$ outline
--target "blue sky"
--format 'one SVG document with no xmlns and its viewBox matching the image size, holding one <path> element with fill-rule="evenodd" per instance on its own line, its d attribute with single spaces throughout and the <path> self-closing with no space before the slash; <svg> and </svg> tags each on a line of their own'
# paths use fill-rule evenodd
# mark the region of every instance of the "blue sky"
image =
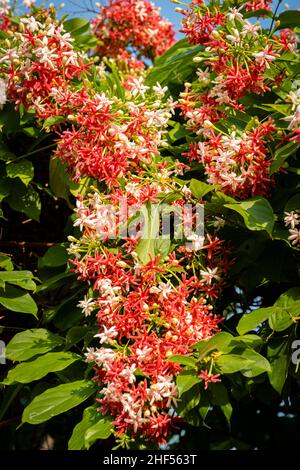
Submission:
<svg viewBox="0 0 300 470">
<path fill-rule="evenodd" d="M 152 0 L 153 3 L 161 8 L 161 12 L 164 17 L 170 20 L 174 24 L 177 31 L 180 29 L 180 23 L 182 16 L 175 11 L 176 5 L 169 0 Z M 95 4 L 97 0 L 52 0 L 52 2 L 58 5 L 63 1 L 65 4 L 64 12 L 69 12 L 73 14 L 72 16 L 83 16 L 82 14 L 80 15 L 77 13 L 74 15 L 73 13 L 78 11 L 78 7 L 73 4 L 72 5 L 72 1 L 80 5 L 88 4 L 92 3 Z M 280 10 L 281 11 L 285 9 L 285 5 L 288 4 L 290 9 L 298 9 L 300 6 L 300 0 L 283 0 Z M 51 0 L 43 0 L 47 4 L 51 3 Z M 274 5 L 276 5 L 276 0 L 273 0 Z M 37 3 L 39 4 L 42 2 L 38 0 Z M 177 35 L 179 38 L 180 36 L 178 33 Z M 187 1 L 184 3 L 188 3 L 188 0 Z"/>
</svg>

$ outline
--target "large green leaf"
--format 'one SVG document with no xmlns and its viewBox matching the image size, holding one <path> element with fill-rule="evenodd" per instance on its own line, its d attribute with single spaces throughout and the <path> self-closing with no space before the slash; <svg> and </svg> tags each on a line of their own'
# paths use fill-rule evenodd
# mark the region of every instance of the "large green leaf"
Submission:
<svg viewBox="0 0 300 470">
<path fill-rule="evenodd" d="M 34 176 L 34 169 L 33 164 L 29 161 L 24 159 L 24 160 L 14 163 L 13 162 L 7 165 L 6 170 L 7 176 L 10 178 L 20 178 L 21 181 L 27 186 L 32 180 Z"/>
<path fill-rule="evenodd" d="M 6 200 L 10 207 L 15 210 L 24 213 L 29 217 L 37 221 L 39 221 L 41 209 L 41 202 L 39 194 L 30 186 L 27 187 L 21 183 L 15 183 L 9 196 Z"/>
<path fill-rule="evenodd" d="M 280 29 L 291 28 L 295 27 L 300 26 L 300 11 L 296 10 L 289 10 L 281 13 L 278 17 L 279 22 L 280 22 L 277 26 L 277 30 Z"/>
<path fill-rule="evenodd" d="M 270 166 L 270 173 L 271 175 L 277 171 L 279 170 L 279 169 L 283 164 L 287 158 L 295 153 L 299 147 L 298 143 L 293 142 L 289 142 L 289 143 L 280 148 L 275 152 L 273 161 L 272 162 Z"/>
<path fill-rule="evenodd" d="M 222 355 L 216 358 L 215 362 L 221 374 L 229 374 L 243 371 L 249 368 L 253 361 L 240 355 L 234 354 L 228 354 L 226 355 Z"/>
<path fill-rule="evenodd" d="M 26 292 L 22 290 L 6 284 L 5 288 L 0 288 L 0 304 L 9 310 L 16 312 L 32 314 L 36 317 L 37 316 L 38 308 L 35 302 L 31 296 Z"/>
<path fill-rule="evenodd" d="M 200 380 L 197 375 L 189 373 L 185 371 L 184 372 L 178 375 L 176 380 L 177 388 L 178 386 L 179 398 L 184 393 L 194 386 L 195 384 L 200 383 Z"/>
<path fill-rule="evenodd" d="M 237 327 L 237 330 L 240 335 L 242 335 L 252 330 L 269 318 L 271 315 L 275 313 L 276 309 L 273 308 L 275 307 L 268 307 L 266 308 L 262 308 L 255 310 L 250 313 L 244 314 L 240 320 Z M 281 310 L 279 307 L 277 311 Z"/>
<path fill-rule="evenodd" d="M 102 417 L 102 419 L 99 419 L 97 423 L 96 423 L 90 427 L 89 427 L 85 433 L 85 447 L 88 449 L 96 440 L 103 439 L 107 439 L 112 433 L 112 420 L 108 417 Z M 99 412 L 98 411 L 99 417 L 101 416 Z"/>
<path fill-rule="evenodd" d="M 201 341 L 192 346 L 197 350 L 198 355 L 197 359 L 202 360 L 207 354 L 212 352 L 215 350 L 222 352 L 229 352 L 234 346 L 230 347 L 231 343 L 235 338 L 229 333 L 225 332 L 217 332 L 211 339 L 207 340 Z"/>
<path fill-rule="evenodd" d="M 232 204 L 225 204 L 225 207 L 235 211 L 241 215 L 244 220 L 246 226 L 249 230 L 256 231 L 266 230 L 271 235 L 275 222 L 275 216 L 272 207 L 268 201 L 264 198 L 260 197 L 256 197 L 249 200 L 238 203 Z"/>
<path fill-rule="evenodd" d="M 0 274 L 0 280 L 4 282 L 4 283 L 7 282 L 18 286 L 28 290 L 34 290 L 36 289 L 36 285 L 34 281 L 33 280 L 33 274 L 29 271 L 4 271 L 6 272 L 1 271 Z"/>
<path fill-rule="evenodd" d="M 28 406 L 24 410 L 22 417 L 22 423 L 39 424 L 48 420 L 55 416 L 65 412 L 77 406 L 88 399 L 96 391 L 96 387 L 93 382 L 86 380 L 80 380 L 74 382 L 63 384 L 47 390 L 40 395 L 36 396 Z"/>
<path fill-rule="evenodd" d="M 169 358 L 168 357 L 168 362 L 173 362 L 177 363 L 191 367 L 196 367 L 196 361 L 193 357 L 181 355 L 174 355 Z"/>
<path fill-rule="evenodd" d="M 246 348 L 241 354 L 242 354 L 242 356 L 250 361 L 250 363 L 246 370 L 242 371 L 243 375 L 249 378 L 255 377 L 265 372 L 270 372 L 271 368 L 270 364 L 267 359 L 257 352 L 250 348 Z"/>
<path fill-rule="evenodd" d="M 194 179 L 192 179 L 190 185 L 190 189 L 195 197 L 200 200 L 207 194 L 212 191 L 214 191 L 217 187 L 218 186 L 213 186 L 201 181 Z"/>
<path fill-rule="evenodd" d="M 50 247 L 46 252 L 44 256 L 39 259 L 39 268 L 46 266 L 51 268 L 56 267 L 62 266 L 66 264 L 67 264 L 68 258 L 68 254 L 65 247 L 61 245 L 55 245 L 57 246 Z"/>
<path fill-rule="evenodd" d="M 275 339 L 270 341 L 268 348 L 267 354 L 271 365 L 271 369 L 268 373 L 269 379 L 271 384 L 276 391 L 281 394 L 284 385 L 287 377 L 290 360 L 290 348 L 288 342 L 284 340 L 280 339 Z"/>
<path fill-rule="evenodd" d="M 81 450 L 85 449 L 85 435 L 87 430 L 92 426 L 98 422 L 100 415 L 99 411 L 94 407 L 92 406 L 85 409 L 83 413 L 83 417 L 81 421 L 74 427 L 71 437 L 68 443 L 68 450 Z"/>
<path fill-rule="evenodd" d="M 160 211 L 158 205 L 145 204 L 143 212 L 143 216 L 145 224 L 141 240 L 140 240 L 135 249 L 135 250 L 138 255 L 139 259 L 143 264 L 147 264 L 150 260 L 154 258 L 156 254 L 155 248 L 159 232 L 159 225 Z"/>
<path fill-rule="evenodd" d="M 46 376 L 48 373 L 60 371 L 64 369 L 81 358 L 81 356 L 67 352 L 50 352 L 35 359 L 29 362 L 24 362 L 18 365 L 9 371 L 7 377 L 3 382 L 4 385 L 10 385 L 15 382 L 24 383 L 29 383 Z"/>
<path fill-rule="evenodd" d="M 16 361 L 25 361 L 35 356 L 46 353 L 63 344 L 64 339 L 53 333 L 45 329 L 38 328 L 24 331 L 15 335 L 6 347 L 6 357 L 11 360 Z"/>
<path fill-rule="evenodd" d="M 211 384 L 210 385 L 209 390 L 212 396 L 212 404 L 216 406 L 219 406 L 225 417 L 228 425 L 230 428 L 231 422 L 230 423 L 231 418 L 233 409 L 231 403 L 230 404 L 228 393 L 226 387 L 221 383 L 213 383 Z"/>
</svg>

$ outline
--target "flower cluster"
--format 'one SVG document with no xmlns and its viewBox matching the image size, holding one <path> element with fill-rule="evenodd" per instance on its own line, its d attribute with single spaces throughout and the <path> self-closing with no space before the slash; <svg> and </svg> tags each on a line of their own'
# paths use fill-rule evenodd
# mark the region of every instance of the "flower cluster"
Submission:
<svg viewBox="0 0 300 470">
<path fill-rule="evenodd" d="M 291 244 L 298 248 L 300 248 L 300 231 L 298 227 L 300 223 L 300 217 L 298 212 L 296 211 L 293 211 L 289 212 L 285 212 L 285 216 L 284 221 L 285 225 L 289 230 L 289 235 L 288 240 L 290 240 Z"/>
<path fill-rule="evenodd" d="M 117 436 L 128 435 L 132 437 L 142 436 L 147 440 L 163 443 L 178 419 L 174 411 L 178 397 L 176 376 L 181 370 L 181 365 L 171 360 L 174 355 L 191 355 L 190 347 L 196 342 L 210 338 L 218 329 L 220 318 L 212 313 L 213 308 L 210 301 L 219 291 L 226 267 L 224 261 L 226 254 L 221 241 L 215 236 L 209 236 L 198 252 L 193 251 L 182 257 L 182 250 L 171 251 L 167 256 L 155 255 L 146 263 L 140 261 L 139 250 L 143 230 L 130 231 L 129 225 L 145 203 L 157 202 L 164 188 L 162 178 L 159 185 L 153 182 L 150 187 L 145 176 L 143 182 L 139 179 L 129 181 L 124 191 L 118 189 L 106 196 L 95 191 L 87 200 L 78 201 L 76 225 L 84 231 L 80 240 L 73 239 L 70 247 L 75 271 L 79 279 L 89 283 L 91 287 L 90 294 L 79 304 L 86 315 L 96 312 L 99 331 L 96 336 L 99 346 L 90 348 L 86 354 L 87 360 L 95 365 L 96 379 L 101 387 L 99 401 L 101 412 L 112 414 Z M 210 381 L 217 381 L 217 376 L 200 371 L 199 377 L 204 380 L 206 389 Z M 123 241 L 119 236 L 126 226 L 127 230 L 123 236 Z M 125 197 L 126 207 L 122 206 Z"/>
<path fill-rule="evenodd" d="M 7 48 L 1 56 L 0 63 L 6 76 L 8 98 L 18 106 L 22 105 L 27 109 L 33 109 L 43 118 L 57 114 L 57 108 L 52 98 L 52 88 L 67 88 L 72 80 L 81 78 L 87 66 L 83 58 L 74 49 L 72 45 L 73 40 L 70 35 L 64 31 L 62 26 L 58 25 L 45 11 L 41 13 L 40 21 L 32 16 L 21 18 L 19 25 L 19 30 L 10 33 L 11 40 L 7 40 Z"/>
<path fill-rule="evenodd" d="M 226 193 L 241 198 L 257 195 L 265 195 L 273 181 L 269 174 L 269 167 L 272 160 L 272 155 L 266 145 L 266 137 L 270 140 L 277 138 L 276 127 L 269 122 L 251 123 L 245 113 L 245 99 L 251 95 L 262 95 L 273 90 L 278 93 L 283 81 L 288 75 L 278 59 L 286 54 L 296 58 L 297 50 L 297 37 L 291 30 L 283 29 L 277 34 L 266 35 L 259 23 L 250 22 L 243 14 L 250 10 L 267 9 L 270 2 L 248 2 L 238 8 L 234 7 L 230 8 L 220 2 L 209 5 L 197 1 L 192 3 L 191 7 L 183 11 L 182 31 L 187 35 L 190 43 L 203 45 L 205 49 L 193 60 L 197 63 L 204 63 L 204 67 L 197 70 L 198 81 L 186 84 L 185 90 L 181 95 L 180 105 L 183 116 L 186 120 L 188 129 L 194 131 L 200 141 L 198 145 L 193 143 L 187 155 L 192 159 L 197 159 L 203 163 L 209 182 L 220 185 Z M 293 92 L 288 96 L 293 105 L 294 114 L 286 119 L 291 130 L 299 127 L 298 92 Z M 227 123 L 235 119 L 244 121 L 246 129 L 243 135 L 237 135 L 235 126 Z M 224 129 L 225 120 L 227 130 Z"/>
<path fill-rule="evenodd" d="M 267 122 L 256 127 L 239 135 L 235 129 L 228 134 L 217 134 L 213 129 L 209 128 L 204 134 L 206 141 L 191 145 L 191 150 L 187 154 L 191 160 L 195 160 L 201 162 L 204 166 L 209 184 L 218 185 L 229 195 L 236 196 L 242 199 L 256 195 L 266 195 L 272 182 L 269 175 L 269 168 L 272 161 L 270 157 L 268 158 L 269 151 L 266 144 L 272 137 L 272 133 L 275 129 L 271 122 Z"/>
<path fill-rule="evenodd" d="M 180 363 L 171 360 L 174 355 L 190 355 L 194 343 L 211 337 L 218 329 L 220 318 L 213 313 L 213 304 L 223 287 L 231 263 L 229 251 L 217 233 L 223 221 L 215 219 L 205 237 L 192 230 L 199 216 L 194 209 L 186 211 L 186 206 L 199 203 L 180 177 L 187 166 L 175 159 L 164 159 L 158 150 L 165 145 L 166 129 L 177 105 L 169 96 L 167 88 L 160 85 L 147 85 L 142 64 L 127 52 L 125 46 L 130 45 L 145 55 L 158 54 L 172 42 L 170 30 L 164 37 L 161 30 L 166 24 L 149 2 L 139 2 L 149 17 L 149 27 L 157 29 L 152 43 L 146 35 L 133 45 L 129 35 L 121 47 L 115 38 L 117 50 L 113 61 L 96 66 L 86 57 L 77 52 L 72 39 L 47 11 L 39 10 L 36 16 L 29 15 L 21 19 L 17 30 L 10 34 L 1 58 L 0 105 L 4 105 L 7 99 L 15 103 L 16 107 L 35 112 L 38 121 L 44 128 L 55 131 L 57 145 L 54 156 L 64 162 L 77 181 L 86 176 L 94 179 L 93 193 L 77 201 L 75 225 L 83 232 L 79 239 L 73 239 L 69 249 L 73 269 L 79 279 L 90 287 L 88 294 L 79 304 L 87 316 L 95 313 L 99 329 L 94 346 L 87 351 L 85 358 L 95 366 L 95 380 L 99 385 L 99 406 L 101 411 L 112 415 L 117 436 L 141 437 L 157 443 L 163 443 L 178 419 L 175 409 L 178 397 L 176 378 L 181 369 Z M 182 216 L 173 223 L 174 234 L 180 233 L 181 223 L 185 227 L 183 235 L 174 241 L 159 238 L 154 235 L 143 237 L 148 224 L 138 215 L 153 208 L 163 212 L 163 201 L 167 196 L 173 202 L 172 211 Z M 110 8 L 112 18 L 116 11 L 128 16 L 134 10 L 140 19 L 143 9 L 125 8 L 123 2 L 111 2 Z M 217 374 L 199 369 L 199 377 L 205 386 L 219 380 Z M 263 149 L 256 141 L 259 135 L 251 131 L 253 159 L 258 159 Z M 135 19 L 132 27 L 127 25 L 126 30 L 135 31 L 139 24 Z M 243 152 L 242 145 L 232 144 L 235 153 Z M 122 64 L 119 72 L 114 69 L 118 60 Z M 217 159 L 217 152 L 210 152 L 211 159 Z M 265 128 L 265 135 L 272 129 L 269 123 Z M 168 206 L 162 216 L 170 213 Z M 105 52 L 114 55 L 114 50 Z"/>
<path fill-rule="evenodd" d="M 112 57 L 116 57 L 126 51 L 136 51 L 140 56 L 144 56 L 152 59 L 160 55 L 173 45 L 175 34 L 172 24 L 160 16 L 160 9 L 154 6 L 153 3 L 147 0 L 109 0 L 109 4 L 101 7 L 98 15 L 92 22 L 92 28 L 95 35 L 101 41 L 101 45 L 97 49 L 97 53 L 102 56 Z"/>
</svg>

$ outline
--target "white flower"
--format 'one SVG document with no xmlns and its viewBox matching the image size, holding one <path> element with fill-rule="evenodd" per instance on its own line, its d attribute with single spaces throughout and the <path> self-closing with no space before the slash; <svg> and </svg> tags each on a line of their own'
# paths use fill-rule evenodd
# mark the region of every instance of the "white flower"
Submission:
<svg viewBox="0 0 300 470">
<path fill-rule="evenodd" d="M 134 373 L 135 373 L 136 369 L 136 365 L 134 364 L 133 364 L 129 367 L 125 367 L 119 374 L 119 376 L 125 378 L 131 384 L 135 382 L 136 381 L 136 377 Z"/>
<path fill-rule="evenodd" d="M 243 36 L 249 34 L 254 37 L 257 37 L 258 35 L 258 31 L 260 31 L 260 28 L 259 23 L 252 24 L 252 23 L 246 20 L 246 21 L 240 34 Z"/>
<path fill-rule="evenodd" d="M 237 9 L 238 8 L 229 8 L 227 15 L 227 16 L 230 21 L 235 21 L 233 20 L 238 19 L 242 21 L 243 21 L 243 16 L 240 12 L 240 11 L 243 7 L 243 4 L 241 7 Z"/>
<path fill-rule="evenodd" d="M 77 306 L 81 308 L 82 309 L 85 316 L 89 316 L 95 308 L 97 306 L 97 302 L 92 298 L 87 298 L 89 297 L 85 296 L 84 299 L 79 302 Z"/>
<path fill-rule="evenodd" d="M 188 244 L 187 249 L 189 251 L 199 251 L 203 247 L 204 241 L 204 236 L 195 234 L 194 234 L 187 236 L 187 240 L 192 243 L 190 243 Z"/>
<path fill-rule="evenodd" d="M 200 82 L 204 82 L 205 83 L 209 81 L 210 77 L 210 72 L 208 66 L 204 71 L 200 69 L 197 69 L 196 73 Z"/>
<path fill-rule="evenodd" d="M 292 104 L 292 110 L 295 110 L 299 105 L 300 107 L 300 88 L 294 92 L 292 90 L 287 96 L 287 100 L 291 102 Z"/>
<path fill-rule="evenodd" d="M 201 270 L 200 273 L 204 282 L 209 285 L 211 285 L 211 284 L 214 279 L 219 281 L 220 277 L 217 273 L 218 271 L 218 267 L 213 268 L 209 268 L 208 266 L 207 270 Z"/>
<path fill-rule="evenodd" d="M 240 34 L 238 30 L 235 28 L 234 27 L 233 32 L 231 35 L 227 35 L 226 38 L 231 42 L 234 44 L 236 44 L 240 42 L 241 40 Z"/>
<path fill-rule="evenodd" d="M 153 89 L 155 93 L 159 98 L 163 98 L 165 95 L 166 91 L 168 91 L 168 87 L 166 85 L 163 89 L 159 82 L 157 82 L 157 83 L 154 87 L 153 85 Z"/>
<path fill-rule="evenodd" d="M 257 53 L 253 53 L 253 55 L 256 59 L 257 63 L 261 65 L 265 65 L 267 69 L 268 67 L 269 69 L 269 62 L 273 61 L 276 57 L 274 53 L 271 52 L 269 46 L 266 46 L 263 50 Z"/>
<path fill-rule="evenodd" d="M 101 339 L 100 340 L 101 345 L 102 344 L 108 342 L 106 343 L 111 343 L 114 338 L 118 335 L 118 333 L 115 326 L 108 328 L 105 326 L 103 326 L 103 332 L 96 335 L 93 337 Z"/>
<path fill-rule="evenodd" d="M 293 129 L 299 127 L 300 121 L 300 106 L 297 106 L 297 107 L 294 114 L 290 116 L 284 118 L 282 119 L 288 122 L 289 122 L 288 130 L 289 129 Z"/>
<path fill-rule="evenodd" d="M 292 229 L 296 228 L 294 227 L 300 223 L 299 216 L 299 214 L 293 211 L 290 212 L 285 212 L 286 217 L 284 218 L 284 222 L 286 226 L 290 226 Z"/>
<path fill-rule="evenodd" d="M 6 84 L 4 80 L 2 79 L 0 79 L 0 110 L 2 110 L 7 100 L 6 89 Z"/>
<path fill-rule="evenodd" d="M 35 4 L 35 0 L 23 0 L 23 4 L 29 8 L 30 8 Z"/>
<path fill-rule="evenodd" d="M 169 294 L 173 292 L 173 287 L 170 283 L 169 281 L 166 283 L 161 282 L 158 286 L 152 286 L 150 289 L 150 293 L 160 294 L 160 297 L 163 299 L 168 299 Z"/>
<path fill-rule="evenodd" d="M 291 235 L 288 238 L 294 246 L 300 244 L 300 230 L 299 230 L 295 228 L 289 231 Z"/>
</svg>

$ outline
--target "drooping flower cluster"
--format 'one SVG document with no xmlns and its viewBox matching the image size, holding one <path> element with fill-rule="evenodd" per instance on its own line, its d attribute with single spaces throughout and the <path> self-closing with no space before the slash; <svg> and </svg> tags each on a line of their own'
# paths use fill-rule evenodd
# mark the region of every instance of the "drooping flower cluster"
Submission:
<svg viewBox="0 0 300 470">
<path fill-rule="evenodd" d="M 188 153 L 190 160 L 195 160 L 201 162 L 204 166 L 209 184 L 218 185 L 228 194 L 243 199 L 253 195 L 266 195 L 271 184 L 271 180 L 269 174 L 270 165 L 272 160 L 267 158 L 269 151 L 266 144 L 272 137 L 272 133 L 275 129 L 271 122 L 267 122 L 256 127 L 239 135 L 237 131 L 233 131 L 228 134 L 218 134 L 212 129 L 208 128 L 204 134 L 206 141 L 192 145 L 189 153 Z"/>
<path fill-rule="evenodd" d="M 97 53 L 102 56 L 116 57 L 125 51 L 132 52 L 137 52 L 139 56 L 144 56 L 152 59 L 160 55 L 173 45 L 175 34 L 172 24 L 160 16 L 160 9 L 154 6 L 153 3 L 147 0 L 109 0 L 108 5 L 102 6 L 97 17 L 93 20 L 92 25 L 93 32 L 102 43 L 97 49 Z"/>
<path fill-rule="evenodd" d="M 205 49 L 194 58 L 194 62 L 205 65 L 197 71 L 198 78 L 196 82 L 186 84 L 186 89 L 181 95 L 180 106 L 188 128 L 194 131 L 200 141 L 198 145 L 193 143 L 190 152 L 185 154 L 192 160 L 196 160 L 203 162 L 209 182 L 220 185 L 226 193 L 241 198 L 246 198 L 255 195 L 265 195 L 272 183 L 272 179 L 269 175 L 269 169 L 272 159 L 272 154 L 266 144 L 266 136 L 270 140 L 277 138 L 276 127 L 269 122 L 251 123 L 245 112 L 245 100 L 252 95 L 262 95 L 274 89 L 277 94 L 283 81 L 288 76 L 279 59 L 286 55 L 297 58 L 297 38 L 292 30 L 282 29 L 279 34 L 266 35 L 259 23 L 250 22 L 244 15 L 245 11 L 269 8 L 269 2 L 249 2 L 239 7 L 229 8 L 220 2 L 206 5 L 202 2 L 193 2 L 190 8 L 182 11 L 184 16 L 182 29 L 191 43 L 203 45 Z M 291 92 L 290 97 L 295 114 L 285 119 L 290 122 L 289 129 L 299 127 L 299 119 L 297 107 L 297 92 Z M 245 133 L 237 135 L 235 124 L 227 124 L 234 119 L 245 122 Z"/>
<path fill-rule="evenodd" d="M 9 46 L 1 56 L 1 104 L 5 104 L 7 98 L 19 108 L 35 111 L 39 123 L 57 133 L 55 156 L 64 162 L 77 180 L 85 176 L 92 177 L 98 187 L 91 196 L 77 202 L 77 218 L 75 223 L 83 232 L 79 240 L 74 240 L 70 247 L 73 268 L 79 279 L 90 286 L 89 294 L 79 303 L 85 314 L 96 313 L 99 329 L 95 346 L 87 350 L 87 360 L 95 365 L 95 379 L 100 385 L 99 405 L 102 412 L 113 415 L 116 435 L 140 436 L 158 443 L 164 442 L 177 418 L 174 410 L 178 396 L 176 377 L 181 370 L 180 363 L 168 360 L 174 355 L 191 355 L 191 345 L 198 341 L 209 338 L 218 330 L 219 317 L 212 313 L 212 304 L 222 289 L 230 263 L 228 251 L 216 234 L 222 220 L 215 220 L 211 233 L 203 237 L 192 230 L 198 214 L 185 211 L 185 203 L 196 202 L 190 189 L 178 178 L 187 166 L 176 160 L 164 160 L 158 150 L 164 145 L 164 135 L 176 105 L 167 93 L 167 89 L 159 84 L 149 87 L 146 83 L 139 62 L 119 47 L 116 60 L 123 61 L 123 68 L 111 87 L 113 79 L 102 65 L 95 67 L 90 64 L 90 59 L 77 52 L 71 37 L 47 12 L 39 11 L 37 17 L 29 16 L 22 18 L 17 31 L 10 35 Z M 172 210 L 182 214 L 182 223 L 185 227 L 184 236 L 176 244 L 152 236 L 143 242 L 144 222 L 135 216 L 144 208 L 160 205 L 167 195 L 174 202 Z M 220 379 L 212 371 L 198 370 L 199 376 L 207 387 L 209 383 Z M 97 80 L 90 79 L 90 73 L 97 76 Z M 175 232 L 181 228 L 174 223 Z M 125 200 L 126 206 L 125 212 L 122 205 Z M 152 45 L 157 54 L 160 50 Z"/>
<path fill-rule="evenodd" d="M 225 275 L 221 267 L 215 267 L 218 257 L 225 259 L 222 244 L 217 238 L 208 237 L 207 244 L 202 245 L 198 256 L 191 252 L 189 258 L 173 251 L 166 257 L 158 255 L 145 262 L 140 261 L 139 246 L 143 230 L 139 221 L 134 223 L 135 233 L 130 226 L 143 204 L 159 201 L 159 196 L 165 188 L 152 183 L 152 188 L 147 182 L 142 182 L 138 179 L 127 184 L 125 191 L 117 190 L 106 196 L 95 192 L 88 200 L 78 202 L 76 224 L 84 231 L 80 240 L 74 240 L 69 251 L 74 257 L 72 262 L 80 279 L 91 284 L 92 292 L 79 304 L 87 316 L 96 310 L 99 332 L 96 336 L 100 343 L 99 347 L 89 349 L 86 355 L 88 361 L 95 364 L 96 377 L 101 387 L 99 402 L 103 414 L 109 412 L 114 418 L 115 431 L 119 437 L 126 434 L 132 437 L 142 436 L 147 440 L 163 443 L 178 419 L 172 410 L 176 407 L 178 396 L 175 377 L 182 369 L 177 362 L 167 361 L 174 355 L 191 355 L 190 346 L 201 340 L 210 338 L 218 329 L 219 318 L 211 312 L 213 308 L 209 301 L 220 289 L 220 278 Z M 207 266 L 196 274 L 195 269 L 202 253 L 206 252 Z M 200 376 L 205 382 L 205 386 L 218 378 L 213 374 L 204 376 L 205 371 L 201 371 Z M 186 274 L 187 261 L 194 265 L 192 273 Z M 126 231 L 120 239 L 125 226 Z M 209 269 L 210 262 L 215 265 Z"/>
<path fill-rule="evenodd" d="M 11 39 L 7 41 L 7 49 L 1 54 L 0 63 L 6 75 L 8 98 L 14 102 L 18 107 L 22 104 L 27 109 L 34 109 L 39 116 L 44 118 L 58 114 L 57 107 L 52 98 L 52 88 L 67 88 L 72 80 L 81 78 L 88 65 L 72 45 L 73 40 L 70 35 L 64 31 L 62 26 L 58 25 L 52 18 L 47 16 L 47 12 L 42 12 L 40 21 L 32 16 L 21 18 L 18 31 L 11 32 Z"/>
</svg>

